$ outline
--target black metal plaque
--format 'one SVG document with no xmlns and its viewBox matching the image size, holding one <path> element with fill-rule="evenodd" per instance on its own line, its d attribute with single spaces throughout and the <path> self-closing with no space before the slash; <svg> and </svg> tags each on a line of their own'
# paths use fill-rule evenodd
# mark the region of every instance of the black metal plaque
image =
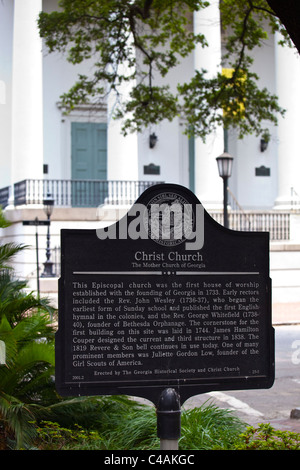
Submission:
<svg viewBox="0 0 300 470">
<path fill-rule="evenodd" d="M 192 192 L 178 185 L 164 184 L 151 187 L 143 193 L 125 217 L 106 229 L 92 230 L 61 230 L 61 277 L 59 281 L 59 327 L 56 336 L 56 385 L 59 393 L 66 396 L 124 394 L 147 398 L 156 404 L 162 391 L 168 387 L 176 388 L 182 403 L 191 396 L 209 391 L 272 387 L 274 379 L 274 333 L 271 320 L 271 281 L 269 277 L 269 233 L 239 232 L 226 229 L 212 219 Z"/>
</svg>

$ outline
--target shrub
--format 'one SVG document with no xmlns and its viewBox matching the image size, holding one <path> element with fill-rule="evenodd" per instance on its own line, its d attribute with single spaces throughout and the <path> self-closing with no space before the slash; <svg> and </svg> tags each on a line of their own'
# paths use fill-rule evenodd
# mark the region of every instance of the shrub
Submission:
<svg viewBox="0 0 300 470">
<path fill-rule="evenodd" d="M 247 427 L 245 433 L 241 434 L 238 443 L 234 446 L 238 450 L 300 450 L 300 433 L 293 432 L 274 429 L 270 424 L 259 424 L 257 428 L 253 427 Z"/>
<path fill-rule="evenodd" d="M 160 442 L 157 436 L 157 421 L 155 407 L 140 404 L 126 397 L 99 397 L 95 399 L 99 402 L 98 413 L 98 419 L 88 428 L 76 425 L 70 423 L 70 427 L 65 427 L 62 423 L 43 421 L 38 427 L 38 439 L 35 446 L 42 449 L 119 450 L 159 450 Z M 181 429 L 181 437 L 179 441 L 179 450 L 220 449 L 231 449 L 245 426 L 231 411 L 220 409 L 211 404 L 205 404 L 200 407 L 188 410 L 182 410 Z M 62 408 L 66 413 L 66 404 Z M 55 404 L 51 409 L 55 408 Z"/>
<path fill-rule="evenodd" d="M 184 450 L 203 450 L 218 449 L 227 450 L 231 448 L 241 432 L 247 427 L 231 410 L 219 408 L 213 404 L 205 402 L 202 406 L 195 408 L 183 411 L 181 422 L 181 436 L 179 443 L 179 449 Z"/>
<path fill-rule="evenodd" d="M 80 448 L 81 450 L 96 449 L 100 450 L 103 448 L 101 439 L 97 431 L 91 431 L 83 429 L 81 426 L 77 425 L 72 429 L 62 427 L 57 423 L 49 421 L 42 421 L 38 427 L 37 425 L 37 436 L 35 442 L 36 448 L 44 450 L 63 450 Z"/>
</svg>

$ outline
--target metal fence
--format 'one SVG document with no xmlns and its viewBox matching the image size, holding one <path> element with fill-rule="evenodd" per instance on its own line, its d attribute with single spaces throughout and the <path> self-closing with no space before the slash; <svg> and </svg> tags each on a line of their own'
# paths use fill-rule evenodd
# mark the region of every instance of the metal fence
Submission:
<svg viewBox="0 0 300 470">
<path fill-rule="evenodd" d="M 228 213 L 229 227 L 230 229 L 240 231 L 265 231 L 270 233 L 270 241 L 282 241 L 290 239 L 290 212 L 269 211 L 267 212 L 253 211 L 233 211 Z M 223 214 L 220 212 L 211 212 L 210 214 L 218 223 L 223 224 Z"/>
<path fill-rule="evenodd" d="M 10 186 L 6 186 L 8 187 L 1 188 L 0 191 L 0 205 L 3 209 L 8 206 L 9 202 L 10 192 Z"/>
<path fill-rule="evenodd" d="M 49 194 L 54 198 L 55 207 L 97 207 L 103 203 L 116 205 L 133 204 L 142 193 L 149 187 L 162 182 L 153 181 L 101 180 L 42 180 L 29 179 L 13 184 L 14 206 L 22 205 L 43 204 L 43 199 Z M 241 231 L 265 231 L 270 232 L 270 241 L 284 241 L 290 239 L 290 213 L 281 211 L 244 211 L 236 201 L 233 194 L 229 191 L 230 205 L 228 216 L 230 229 Z M 0 188 L 0 205 L 4 208 L 9 204 L 11 187 Z M 218 223 L 223 224 L 223 215 L 221 211 L 211 211 L 210 214 Z M 292 212 L 298 212 L 299 208 L 296 199 L 295 190 L 292 194 L 294 198 Z"/>
<path fill-rule="evenodd" d="M 54 199 L 55 207 L 96 207 L 104 203 L 113 204 L 131 204 L 149 187 L 159 182 L 151 181 L 131 181 L 121 180 L 117 181 L 97 180 L 34 180 L 28 179 L 14 184 L 14 205 L 43 204 L 43 200 L 49 193 Z"/>
</svg>

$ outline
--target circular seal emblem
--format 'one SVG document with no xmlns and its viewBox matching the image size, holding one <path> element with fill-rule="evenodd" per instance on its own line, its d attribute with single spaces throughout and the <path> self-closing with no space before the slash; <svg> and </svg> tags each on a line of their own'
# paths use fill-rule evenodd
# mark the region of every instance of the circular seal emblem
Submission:
<svg viewBox="0 0 300 470">
<path fill-rule="evenodd" d="M 161 245 L 170 246 L 174 246 L 182 243 L 187 239 L 189 239 L 192 232 L 194 219 L 192 205 L 181 195 L 175 192 L 171 191 L 158 194 L 149 201 L 147 205 L 147 210 L 145 211 L 144 222 L 149 238 Z"/>
</svg>

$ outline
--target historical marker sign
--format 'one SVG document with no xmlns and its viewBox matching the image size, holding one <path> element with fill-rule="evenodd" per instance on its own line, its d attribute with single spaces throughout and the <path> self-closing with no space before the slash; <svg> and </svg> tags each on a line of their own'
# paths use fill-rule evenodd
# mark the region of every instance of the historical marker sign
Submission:
<svg viewBox="0 0 300 470">
<path fill-rule="evenodd" d="M 106 229 L 92 230 L 61 230 L 61 278 L 59 282 L 59 327 L 56 338 L 56 384 L 60 395 L 84 395 L 123 394 L 146 397 L 156 404 L 162 391 L 167 387 L 175 388 L 183 401 L 193 395 L 213 390 L 270 388 L 274 380 L 274 334 L 271 322 L 271 281 L 269 277 L 269 233 L 239 232 L 226 229 L 218 224 L 208 215 L 195 195 L 180 185 L 155 185 L 146 190 L 124 218 Z"/>
</svg>

